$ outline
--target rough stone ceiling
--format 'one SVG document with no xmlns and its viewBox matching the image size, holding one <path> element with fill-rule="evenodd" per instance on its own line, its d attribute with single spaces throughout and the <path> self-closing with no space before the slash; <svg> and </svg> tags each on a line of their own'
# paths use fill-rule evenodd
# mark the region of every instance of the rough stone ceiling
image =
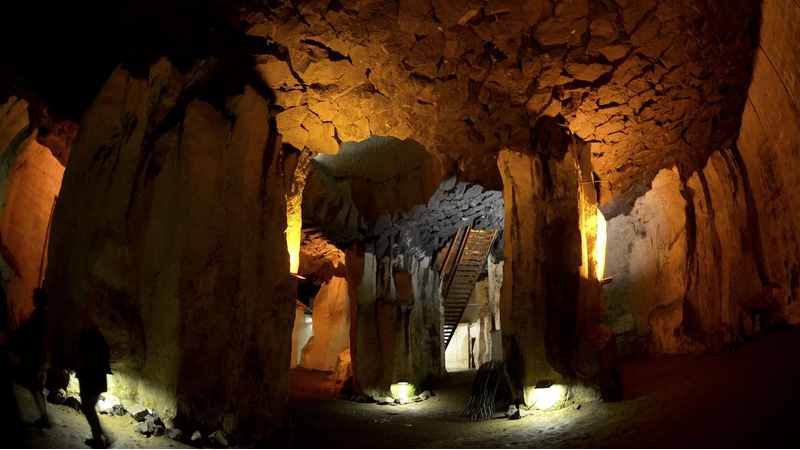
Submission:
<svg viewBox="0 0 800 450">
<path fill-rule="evenodd" d="M 186 72 L 197 58 L 235 54 L 243 47 L 258 75 L 272 89 L 277 128 L 288 145 L 334 154 L 343 142 L 364 140 L 372 134 L 415 139 L 440 158 L 445 167 L 496 190 L 501 186 L 494 159 L 500 148 L 530 150 L 531 128 L 541 116 L 560 116 L 575 135 L 594 144 L 594 169 L 601 180 L 604 202 L 637 181 L 647 184 L 658 169 L 678 164 L 685 172 L 699 167 L 711 151 L 731 146 L 737 134 L 758 33 L 760 1 L 746 0 L 732 4 L 715 0 L 565 0 L 561 1 L 405 0 L 345 0 L 252 2 L 208 0 L 188 8 L 178 2 L 134 2 L 122 6 L 90 1 L 76 5 L 60 0 L 49 0 L 43 8 L 16 4 L 8 16 L 21 18 L 5 27 L 6 41 L 27 44 L 5 46 L 0 55 L 6 62 L 0 76 L 3 91 L 15 90 L 20 82 L 76 122 L 99 84 L 120 61 L 136 76 L 145 76 L 148 65 L 163 55 Z"/>
<path fill-rule="evenodd" d="M 495 153 L 505 147 L 524 151 L 530 149 L 530 129 L 541 116 L 562 116 L 574 135 L 596 144 L 593 149 L 595 173 L 617 194 L 637 180 L 647 183 L 657 170 L 677 163 L 688 170 L 698 167 L 712 150 L 729 147 L 735 140 L 749 80 L 758 19 L 758 1 L 740 2 L 735 8 L 726 3 L 685 0 L 668 1 L 588 0 L 540 1 L 454 1 L 406 0 L 398 2 L 345 0 L 294 3 L 275 1 L 245 16 L 247 33 L 277 44 L 273 53 L 257 56 L 258 69 L 276 91 L 276 103 L 285 110 L 277 115 L 277 123 L 288 144 L 324 152 L 338 148 L 338 141 L 363 140 L 371 134 L 412 137 L 447 161 L 453 161 L 471 179 L 496 187 Z"/>
</svg>

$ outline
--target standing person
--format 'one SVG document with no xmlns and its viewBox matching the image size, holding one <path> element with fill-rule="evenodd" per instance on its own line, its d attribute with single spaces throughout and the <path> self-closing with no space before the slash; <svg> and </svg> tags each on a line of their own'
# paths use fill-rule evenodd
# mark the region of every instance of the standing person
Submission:
<svg viewBox="0 0 800 450">
<path fill-rule="evenodd" d="M 90 426 L 92 433 L 92 437 L 84 442 L 92 448 L 106 448 L 102 438 L 104 434 L 95 407 L 100 395 L 107 390 L 107 382 L 106 375 L 111 373 L 109 361 L 110 357 L 107 343 L 97 326 L 94 319 L 94 312 L 89 306 L 83 310 L 81 317 L 82 327 L 78 349 L 78 367 L 76 374 L 79 380 L 82 410 Z"/>
<path fill-rule="evenodd" d="M 46 383 L 46 376 L 50 363 L 50 337 L 46 322 L 46 308 L 48 301 L 48 296 L 42 288 L 36 288 L 33 294 L 35 310 L 31 317 L 18 334 L 17 338 L 21 338 L 18 343 L 19 356 L 11 354 L 12 361 L 17 365 L 16 369 L 17 373 L 16 379 L 19 384 L 29 390 L 33 396 L 41 415 L 32 425 L 43 428 L 51 428 L 43 391 Z"/>
</svg>

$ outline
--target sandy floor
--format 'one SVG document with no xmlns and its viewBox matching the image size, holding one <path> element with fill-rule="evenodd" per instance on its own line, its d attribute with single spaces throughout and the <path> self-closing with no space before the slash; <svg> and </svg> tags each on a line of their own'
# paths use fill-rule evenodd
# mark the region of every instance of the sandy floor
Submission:
<svg viewBox="0 0 800 450">
<path fill-rule="evenodd" d="M 707 357 L 641 357 L 623 361 L 621 367 L 626 396 L 623 402 L 586 404 L 548 413 L 539 412 L 516 421 L 501 418 L 479 423 L 460 422 L 458 415 L 466 404 L 473 372 L 452 373 L 435 391 L 437 396 L 424 402 L 400 406 L 355 403 L 333 398 L 333 383 L 324 379 L 325 373 L 293 371 L 290 407 L 295 429 L 297 447 L 381 448 L 412 447 L 426 448 L 453 447 L 595 447 L 644 448 L 719 447 L 742 448 L 800 447 L 800 327 L 782 329 L 738 349 Z M 81 448 L 89 430 L 83 415 L 66 407 L 49 405 L 53 429 L 24 428 L 25 445 L 36 448 Z M 135 433 L 131 418 L 102 416 L 101 421 L 115 439 L 113 448 L 186 448 L 177 442 L 164 438 L 146 438 Z M 18 389 L 24 421 L 33 421 L 36 415 L 32 399 L 26 391 Z"/>
<path fill-rule="evenodd" d="M 52 429 L 42 429 L 31 427 L 24 427 L 22 431 L 25 446 L 31 448 L 90 448 L 83 443 L 91 434 L 88 424 L 83 414 L 71 408 L 61 405 L 48 404 L 48 411 L 52 425 Z M 135 421 L 128 416 L 119 416 L 113 417 L 101 415 L 100 420 L 104 429 L 113 441 L 110 448 L 191 448 L 185 445 L 164 437 L 155 437 L 147 438 L 133 430 Z M 15 386 L 22 420 L 26 422 L 33 422 L 38 416 L 38 410 L 35 405 L 32 395 L 25 389 Z M 9 447 L 1 442 L 0 447 Z"/>
<path fill-rule="evenodd" d="M 711 447 L 742 448 L 800 447 L 800 326 L 780 330 L 738 349 L 707 357 L 640 357 L 621 362 L 621 371 L 625 388 L 625 400 L 618 403 L 593 403 L 546 413 L 539 412 L 515 422 L 504 418 L 478 423 L 459 422 L 458 415 L 467 403 L 472 374 L 453 373 L 436 391 L 437 396 L 424 402 L 396 407 L 354 403 L 297 392 L 314 373 L 294 371 L 291 406 L 298 447 L 420 447 L 424 448 L 457 447 L 575 447 L 650 448 Z"/>
</svg>

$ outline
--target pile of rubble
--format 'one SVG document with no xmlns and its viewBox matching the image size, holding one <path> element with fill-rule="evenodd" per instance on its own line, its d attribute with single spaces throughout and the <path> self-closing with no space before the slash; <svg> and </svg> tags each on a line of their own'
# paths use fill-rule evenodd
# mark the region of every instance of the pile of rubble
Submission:
<svg viewBox="0 0 800 450">
<path fill-rule="evenodd" d="M 348 395 L 344 398 L 349 401 L 353 401 L 359 403 L 376 403 L 379 405 L 386 405 L 395 406 L 421 402 L 437 395 L 428 389 L 417 395 L 409 398 L 405 397 L 394 398 L 389 396 L 385 397 L 381 396 L 368 396 L 368 397 L 357 395 Z"/>
<path fill-rule="evenodd" d="M 205 435 L 199 429 L 190 435 L 179 429 L 167 427 L 156 410 L 146 408 L 136 403 L 124 402 L 114 395 L 105 393 L 100 396 L 97 406 L 98 412 L 103 415 L 114 416 L 123 416 L 127 414 L 135 421 L 134 430 L 146 437 L 163 436 L 176 441 L 197 446 L 226 447 L 233 445 L 231 437 L 221 429 Z M 47 393 L 48 402 L 67 406 L 81 412 L 81 402 L 78 395 L 73 395 L 65 389 L 58 389 Z"/>
</svg>

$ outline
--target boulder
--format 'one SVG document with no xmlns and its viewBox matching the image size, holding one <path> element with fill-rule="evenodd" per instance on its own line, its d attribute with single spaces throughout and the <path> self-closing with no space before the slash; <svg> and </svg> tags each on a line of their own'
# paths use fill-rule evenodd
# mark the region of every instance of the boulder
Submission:
<svg viewBox="0 0 800 450">
<path fill-rule="evenodd" d="M 150 413 L 147 409 L 140 405 L 135 403 L 127 403 L 122 405 L 127 412 L 132 418 L 138 422 L 145 420 L 145 417 Z"/>
<path fill-rule="evenodd" d="M 184 442 L 186 439 L 186 435 L 182 430 L 174 428 L 165 428 L 164 435 L 168 438 L 180 442 Z"/>
<path fill-rule="evenodd" d="M 229 436 L 222 430 L 218 430 L 209 435 L 208 439 L 212 445 L 220 447 L 229 447 L 231 444 L 231 440 Z"/>
</svg>

